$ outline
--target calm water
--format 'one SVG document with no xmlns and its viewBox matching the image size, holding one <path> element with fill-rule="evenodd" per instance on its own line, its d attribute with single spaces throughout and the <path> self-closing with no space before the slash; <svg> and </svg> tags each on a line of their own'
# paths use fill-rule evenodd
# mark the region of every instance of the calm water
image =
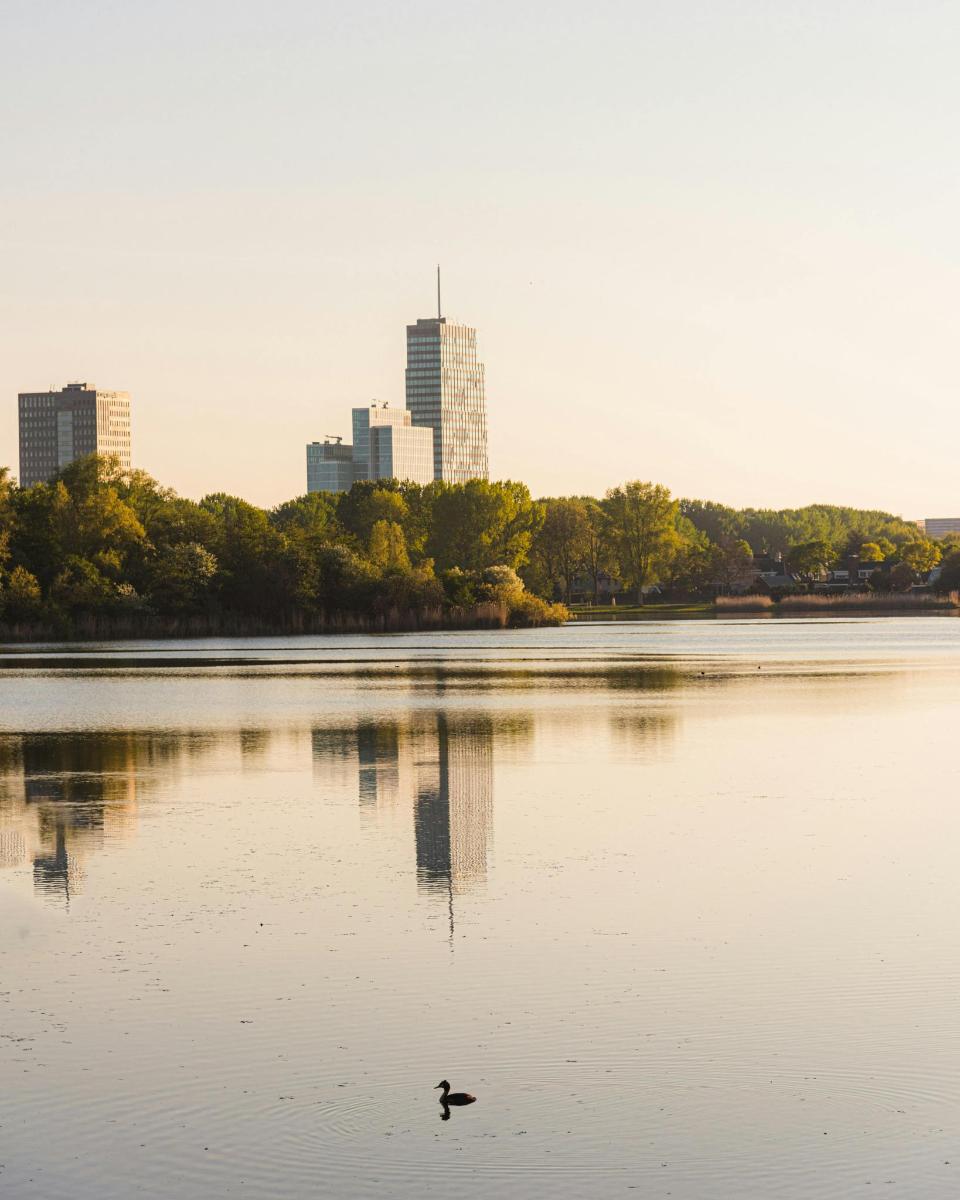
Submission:
<svg viewBox="0 0 960 1200">
<path fill-rule="evenodd" d="M 954 1197 L 960 1187 L 960 763 L 955 752 L 960 694 L 960 620 L 934 618 L 621 624 L 514 633 L 28 648 L 0 653 L 0 1196 L 14 1200 L 259 1197 L 683 1197 Z M 445 1121 L 433 1086 L 443 1077 L 480 1098 Z"/>
</svg>

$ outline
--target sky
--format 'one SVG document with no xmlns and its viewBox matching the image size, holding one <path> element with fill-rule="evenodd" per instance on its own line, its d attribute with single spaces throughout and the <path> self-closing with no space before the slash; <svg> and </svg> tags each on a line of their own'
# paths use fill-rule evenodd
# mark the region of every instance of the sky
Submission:
<svg viewBox="0 0 960 1200">
<path fill-rule="evenodd" d="M 317 0 L 2 0 L 0 23 L 0 462 L 17 469 L 16 394 L 82 380 L 132 394 L 133 461 L 188 497 L 223 490 L 269 506 L 306 490 L 305 442 L 348 431 L 351 406 L 404 401 L 405 324 L 435 311 L 435 264 L 442 263 L 445 316 L 477 327 L 486 370 L 491 476 L 525 480 L 535 495 L 596 494 L 631 478 L 664 482 L 675 494 L 767 508 L 826 502 L 887 509 L 907 517 L 960 515 L 957 294 L 960 236 L 957 153 L 959 4 L 921 0 L 651 0 L 572 2 Z"/>
</svg>

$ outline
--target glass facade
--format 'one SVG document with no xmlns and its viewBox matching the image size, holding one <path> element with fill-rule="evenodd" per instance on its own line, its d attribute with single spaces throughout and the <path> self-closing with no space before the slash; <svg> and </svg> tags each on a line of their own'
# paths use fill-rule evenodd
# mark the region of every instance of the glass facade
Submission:
<svg viewBox="0 0 960 1200">
<path fill-rule="evenodd" d="M 431 428 L 434 432 L 434 479 L 462 483 L 474 478 L 488 478 L 487 434 L 483 364 L 477 360 L 476 329 L 452 323 L 441 317 L 420 320 L 407 328 L 406 402 L 414 426 Z"/>
<path fill-rule="evenodd" d="M 387 404 L 372 403 L 369 407 L 352 409 L 353 453 L 357 479 L 374 479 L 384 477 L 371 471 L 370 437 L 374 428 L 396 426 L 409 426 L 412 418 L 406 409 L 392 408 Z"/>
<path fill-rule="evenodd" d="M 336 441 L 323 443 L 317 442 L 309 443 L 306 448 L 307 466 L 307 491 L 336 493 L 349 490 L 355 479 L 352 445 Z"/>
<path fill-rule="evenodd" d="M 25 488 L 47 480 L 76 459 L 94 453 L 117 456 L 122 468 L 129 469 L 131 465 L 130 396 L 125 392 L 101 391 L 85 383 L 72 383 L 61 390 L 38 393 L 20 393 L 18 397 L 19 417 L 20 482 Z"/>
<path fill-rule="evenodd" d="M 371 426 L 369 430 L 369 473 L 367 477 L 371 479 L 394 479 L 416 483 L 423 485 L 432 482 L 434 475 L 433 429 L 429 428 L 395 424 L 389 425 Z M 409 421 L 410 413 L 405 413 Z"/>
</svg>

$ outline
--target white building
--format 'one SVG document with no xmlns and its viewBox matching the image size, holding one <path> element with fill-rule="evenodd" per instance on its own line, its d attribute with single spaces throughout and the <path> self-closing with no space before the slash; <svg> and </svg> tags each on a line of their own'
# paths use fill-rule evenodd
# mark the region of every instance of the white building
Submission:
<svg viewBox="0 0 960 1200">
<path fill-rule="evenodd" d="M 432 428 L 413 426 L 411 413 L 405 409 L 390 408 L 387 404 L 374 404 L 366 408 L 354 408 L 352 412 L 353 442 L 353 457 L 357 479 L 394 479 L 425 485 L 434 479 L 434 434 Z"/>
</svg>

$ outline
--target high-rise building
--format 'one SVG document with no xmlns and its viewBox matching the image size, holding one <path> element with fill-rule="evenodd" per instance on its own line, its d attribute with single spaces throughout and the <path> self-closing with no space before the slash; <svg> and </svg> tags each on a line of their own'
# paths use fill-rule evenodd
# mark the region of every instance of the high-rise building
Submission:
<svg viewBox="0 0 960 1200">
<path fill-rule="evenodd" d="M 355 479 L 352 445 L 343 443 L 341 438 L 306 444 L 307 464 L 307 492 L 327 492 L 336 493 L 349 490 Z"/>
<path fill-rule="evenodd" d="M 89 454 L 112 455 L 117 457 L 122 468 L 129 469 L 131 465 L 130 399 L 128 392 L 99 390 L 89 383 L 69 383 L 60 391 L 19 394 L 20 484 L 25 487 L 48 480 L 74 460 Z"/>
<path fill-rule="evenodd" d="M 434 477 L 433 444 L 433 429 L 413 426 L 411 413 L 405 409 L 390 408 L 388 404 L 379 405 L 375 403 L 366 408 L 352 409 L 353 451 L 356 478 L 373 480 L 390 478 L 422 484 L 430 483 Z"/>
<path fill-rule="evenodd" d="M 413 426 L 433 428 L 434 433 L 434 479 L 455 482 L 488 477 L 487 433 L 483 364 L 477 360 L 476 329 L 450 322 L 440 316 L 420 320 L 407 327 L 406 406 L 411 413 Z"/>
</svg>

